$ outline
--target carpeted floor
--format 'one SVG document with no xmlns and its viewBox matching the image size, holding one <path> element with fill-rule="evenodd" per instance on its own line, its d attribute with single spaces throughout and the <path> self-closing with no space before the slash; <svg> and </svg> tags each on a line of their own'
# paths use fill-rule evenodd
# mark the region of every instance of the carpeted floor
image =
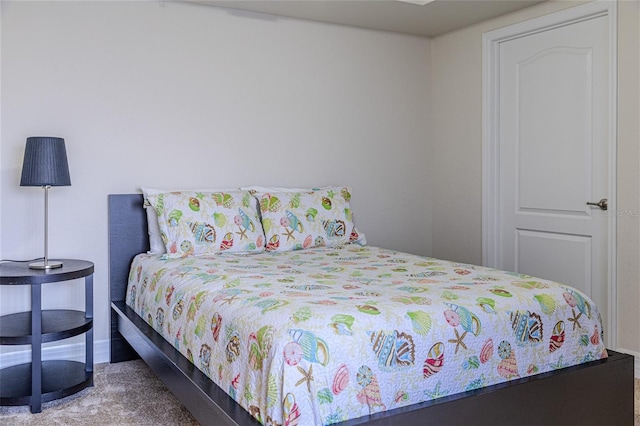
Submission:
<svg viewBox="0 0 640 426">
<path fill-rule="evenodd" d="M 185 408 L 176 400 L 168 390 L 141 360 L 113 364 L 96 364 L 94 379 L 94 387 L 86 389 L 73 396 L 43 404 L 43 412 L 36 414 L 31 414 L 28 406 L 16 407 L 0 407 L 0 425 L 98 425 L 102 426 L 123 425 L 143 425 L 156 426 L 167 425 L 194 426 L 199 425 Z M 635 409 L 634 426 L 640 426 L 640 379 L 635 379 Z"/>
<path fill-rule="evenodd" d="M 198 424 L 185 408 L 179 403 L 162 383 L 141 360 L 137 360 L 115 364 L 96 364 L 94 375 L 94 386 L 69 397 L 43 404 L 42 413 L 31 414 L 28 406 L 14 407 L 0 407 L 0 425 L 66 425 L 98 425 L 102 426 L 121 425 L 147 425 L 151 426 L 170 425 L 190 426 Z"/>
</svg>

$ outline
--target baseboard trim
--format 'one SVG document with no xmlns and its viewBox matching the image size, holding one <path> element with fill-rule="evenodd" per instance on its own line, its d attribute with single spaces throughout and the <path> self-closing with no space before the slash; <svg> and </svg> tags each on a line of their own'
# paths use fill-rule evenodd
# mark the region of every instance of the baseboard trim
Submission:
<svg viewBox="0 0 640 426">
<path fill-rule="evenodd" d="M 58 359 L 67 360 L 71 360 L 80 362 L 84 362 L 85 356 L 85 343 L 73 343 L 73 344 L 49 346 L 43 346 L 42 351 L 42 360 L 49 360 Z M 21 364 L 31 362 L 31 349 L 5 352 L 0 354 L 0 368 L 3 368 Z M 109 362 L 109 339 L 94 342 L 94 364 Z"/>
<path fill-rule="evenodd" d="M 633 356 L 634 358 L 634 376 L 636 379 L 640 379 L 640 352 L 638 352 L 630 350 L 623 348 L 619 348 L 615 350 L 622 353 L 625 353 Z"/>
</svg>

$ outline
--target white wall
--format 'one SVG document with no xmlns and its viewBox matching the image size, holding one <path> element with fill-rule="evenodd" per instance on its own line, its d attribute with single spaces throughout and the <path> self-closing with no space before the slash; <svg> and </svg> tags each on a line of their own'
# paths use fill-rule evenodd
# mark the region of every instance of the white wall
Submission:
<svg viewBox="0 0 640 426">
<path fill-rule="evenodd" d="M 622 1 L 618 3 L 618 167 L 618 214 L 617 218 L 618 234 L 618 307 L 619 311 L 618 334 L 620 348 L 636 355 L 636 377 L 640 378 L 640 214 L 640 1 Z"/>
<path fill-rule="evenodd" d="M 431 254 L 431 160 L 428 154 L 429 114 L 429 39 L 239 12 L 198 5 L 151 2 L 1 2 L 1 90 L 0 252 L 3 258 L 32 258 L 42 255 L 43 192 L 37 188 L 18 187 L 26 136 L 40 135 L 65 137 L 73 185 L 50 190 L 49 251 L 52 257 L 85 258 L 95 262 L 95 341 L 108 339 L 107 194 L 136 192 L 140 185 L 183 187 L 225 187 L 253 184 L 295 186 L 350 184 L 353 188 L 353 207 L 359 228 L 366 233 L 369 243 L 427 255 Z M 79 282 L 46 286 L 43 298 L 46 307 L 83 306 Z M 29 309 L 28 289 L 3 287 L 0 291 L 2 314 Z"/>
<path fill-rule="evenodd" d="M 433 162 L 432 186 L 433 204 L 433 256 L 481 264 L 482 254 L 481 198 L 482 96 L 482 33 L 579 5 L 577 1 L 550 1 L 452 32 L 433 39 L 431 47 L 431 138 Z M 638 1 L 619 1 L 618 6 L 618 84 L 619 88 L 618 111 L 618 211 L 623 213 L 618 218 L 617 248 L 618 302 L 618 349 L 640 355 L 640 309 L 640 234 L 639 230 L 640 190 L 638 179 L 638 152 L 640 147 L 638 82 L 640 78 L 638 67 L 640 19 Z"/>
</svg>

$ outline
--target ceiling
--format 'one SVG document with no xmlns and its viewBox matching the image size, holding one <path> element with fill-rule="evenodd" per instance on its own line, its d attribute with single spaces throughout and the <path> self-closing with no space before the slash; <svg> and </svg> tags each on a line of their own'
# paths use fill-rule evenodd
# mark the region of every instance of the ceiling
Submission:
<svg viewBox="0 0 640 426">
<path fill-rule="evenodd" d="M 437 0 L 433 1 L 423 0 L 273 0 L 228 0 L 224 1 L 210 0 L 182 0 L 189 2 L 227 8 L 237 11 L 254 12 L 365 28 L 403 33 L 421 36 L 432 37 L 501 15 L 537 4 L 546 0 Z"/>
</svg>

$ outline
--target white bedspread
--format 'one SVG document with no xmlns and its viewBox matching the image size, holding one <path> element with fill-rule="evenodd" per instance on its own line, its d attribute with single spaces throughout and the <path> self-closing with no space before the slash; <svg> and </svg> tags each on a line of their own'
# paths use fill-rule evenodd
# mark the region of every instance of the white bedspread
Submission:
<svg viewBox="0 0 640 426">
<path fill-rule="evenodd" d="M 606 357 L 599 312 L 591 300 L 573 288 L 532 277 L 464 264 L 459 264 L 371 247 L 349 246 L 341 248 L 247 255 L 225 255 L 168 260 L 144 254 L 135 257 L 130 274 L 126 303 L 258 420 L 265 424 L 292 425 L 328 424 Z"/>
</svg>

